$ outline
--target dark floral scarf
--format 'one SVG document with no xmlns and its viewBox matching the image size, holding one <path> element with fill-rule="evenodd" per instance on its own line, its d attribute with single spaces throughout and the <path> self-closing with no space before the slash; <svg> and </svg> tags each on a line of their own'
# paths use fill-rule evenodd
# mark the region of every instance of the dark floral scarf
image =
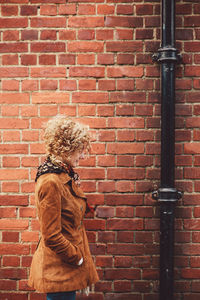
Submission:
<svg viewBox="0 0 200 300">
<path fill-rule="evenodd" d="M 58 163 L 54 163 L 52 162 L 50 157 L 48 156 L 44 163 L 39 166 L 38 169 L 35 180 L 35 183 L 39 177 L 44 174 L 49 173 L 54 173 L 58 174 L 63 173 L 63 172 L 68 174 L 75 182 L 78 185 L 80 185 L 80 178 L 78 174 L 79 173 L 76 173 L 70 165 L 62 163 L 63 162 Z M 86 199 L 86 213 L 90 212 L 94 213 L 94 209 L 88 203 Z"/>
<path fill-rule="evenodd" d="M 79 185 L 80 180 L 79 176 L 73 169 L 70 165 L 62 163 L 53 163 L 50 158 L 49 156 L 48 156 L 44 163 L 39 166 L 37 172 L 35 180 L 35 183 L 39 177 L 44 174 L 49 173 L 54 173 L 58 174 L 63 173 L 63 172 L 68 174 L 75 182 L 75 183 Z"/>
</svg>

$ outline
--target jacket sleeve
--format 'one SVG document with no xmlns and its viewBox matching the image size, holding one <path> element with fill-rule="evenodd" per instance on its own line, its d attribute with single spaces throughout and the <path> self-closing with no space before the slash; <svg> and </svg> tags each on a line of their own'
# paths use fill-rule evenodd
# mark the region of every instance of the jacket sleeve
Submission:
<svg viewBox="0 0 200 300">
<path fill-rule="evenodd" d="M 38 202 L 39 200 L 38 206 L 40 223 L 42 236 L 44 239 L 45 245 L 61 257 L 61 259 L 68 263 L 78 265 L 78 264 L 82 257 L 82 255 L 79 248 L 74 245 L 68 240 L 64 237 L 62 233 L 61 218 L 61 188 L 58 183 L 53 180 L 48 180 L 45 182 L 43 182 L 38 191 Z"/>
</svg>

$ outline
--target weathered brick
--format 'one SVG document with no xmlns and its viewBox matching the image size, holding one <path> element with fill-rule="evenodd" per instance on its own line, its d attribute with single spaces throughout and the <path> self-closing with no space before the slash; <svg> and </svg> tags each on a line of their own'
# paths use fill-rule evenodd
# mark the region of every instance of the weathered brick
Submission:
<svg viewBox="0 0 200 300">
<path fill-rule="evenodd" d="M 22 5 L 20 8 L 20 13 L 22 16 L 26 16 L 37 15 L 37 6 L 26 5 Z"/>
<path fill-rule="evenodd" d="M 136 27 L 134 28 L 142 27 L 143 25 L 143 18 L 139 17 L 131 16 L 107 16 L 105 21 L 105 25 L 108 27 L 115 27 L 119 25 L 120 23 L 120 27 Z"/>
<path fill-rule="evenodd" d="M 28 26 L 28 18 L 17 18 L 13 17 L 11 18 L 0 18 L 0 28 L 24 28 Z"/>
<path fill-rule="evenodd" d="M 3 41 L 19 41 L 19 32 L 15 30 L 7 30 L 3 32 Z"/>
<path fill-rule="evenodd" d="M 1 8 L 1 12 L 2 16 L 14 16 L 18 15 L 18 6 L 16 5 L 2 5 Z"/>
<path fill-rule="evenodd" d="M 62 40 L 75 40 L 76 38 L 76 32 L 73 30 L 63 30 L 65 29 L 59 31 L 59 39 Z"/>
<path fill-rule="evenodd" d="M 57 34 L 56 30 L 42 30 L 40 35 L 40 39 L 43 40 L 56 40 L 57 36 Z"/>
<path fill-rule="evenodd" d="M 70 41 L 72 42 L 68 42 L 68 51 L 71 52 L 94 52 L 92 51 L 99 52 L 103 52 L 103 42 L 99 41 L 95 42 L 96 41 L 78 41 L 80 42 L 74 41 Z"/>
<path fill-rule="evenodd" d="M 42 5 L 40 8 L 40 15 L 55 16 L 57 15 L 57 6 L 55 5 Z"/>
<path fill-rule="evenodd" d="M 94 54 L 78 54 L 77 57 L 77 63 L 81 65 L 94 65 L 95 61 L 95 57 Z"/>
<path fill-rule="evenodd" d="M 111 42 L 107 42 L 106 44 L 106 48 L 107 52 L 138 52 L 142 51 L 142 42 L 138 41 L 113 41 Z"/>
<path fill-rule="evenodd" d="M 103 27 L 104 25 L 104 17 L 98 17 L 96 16 L 94 17 L 73 16 L 68 18 L 68 25 L 69 27 L 80 28 L 84 27 L 89 28 Z"/>
<path fill-rule="evenodd" d="M 49 17 L 32 17 L 31 20 L 31 27 L 35 28 L 46 27 L 50 27 L 65 28 L 66 26 L 66 18 L 64 17 L 59 17 L 55 18 Z"/>
<path fill-rule="evenodd" d="M 65 43 L 63 42 L 33 42 L 31 45 L 31 52 L 61 52 L 65 52 Z"/>
</svg>

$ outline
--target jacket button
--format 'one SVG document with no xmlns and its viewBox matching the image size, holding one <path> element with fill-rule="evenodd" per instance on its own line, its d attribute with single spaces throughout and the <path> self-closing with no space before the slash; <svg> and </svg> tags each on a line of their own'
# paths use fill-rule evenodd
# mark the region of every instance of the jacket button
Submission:
<svg viewBox="0 0 200 300">
<path fill-rule="evenodd" d="M 79 231 L 81 229 L 83 222 L 81 221 L 79 226 L 78 227 Z"/>
</svg>

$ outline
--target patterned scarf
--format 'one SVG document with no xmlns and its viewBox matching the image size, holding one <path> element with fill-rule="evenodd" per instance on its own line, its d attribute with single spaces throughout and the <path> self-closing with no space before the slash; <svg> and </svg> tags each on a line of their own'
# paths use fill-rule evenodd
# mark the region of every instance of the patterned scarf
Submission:
<svg viewBox="0 0 200 300">
<path fill-rule="evenodd" d="M 38 169 L 35 180 L 35 183 L 39 177 L 44 174 L 49 173 L 54 173 L 59 174 L 63 172 L 68 174 L 75 182 L 78 185 L 80 185 L 80 178 L 78 174 L 79 173 L 74 172 L 73 168 L 70 165 L 62 163 L 63 162 L 55 162 L 57 163 L 52 162 L 51 158 L 48 156 L 44 163 L 39 166 Z M 86 199 L 86 213 L 90 212 L 94 213 L 94 208 L 90 206 Z"/>
<path fill-rule="evenodd" d="M 35 180 L 35 183 L 39 177 L 44 174 L 49 173 L 54 173 L 58 174 L 63 173 L 63 172 L 68 174 L 75 182 L 75 183 L 79 185 L 80 184 L 80 180 L 79 176 L 73 169 L 70 165 L 62 163 L 63 162 L 55 162 L 57 163 L 52 162 L 51 158 L 48 156 L 44 163 L 39 166 L 38 169 Z"/>
</svg>

